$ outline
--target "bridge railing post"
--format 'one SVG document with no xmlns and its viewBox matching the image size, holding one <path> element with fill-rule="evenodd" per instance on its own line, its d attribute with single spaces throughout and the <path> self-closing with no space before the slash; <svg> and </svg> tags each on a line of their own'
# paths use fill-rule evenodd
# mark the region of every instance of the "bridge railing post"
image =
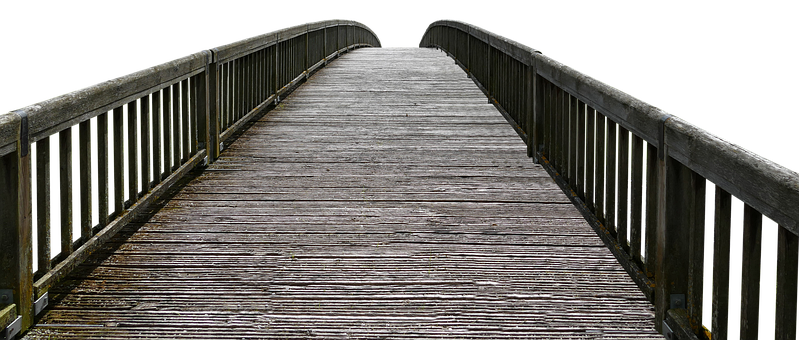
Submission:
<svg viewBox="0 0 799 340">
<path fill-rule="evenodd" d="M 19 320 L 13 320 L 9 330 L 18 332 L 31 326 L 33 322 L 34 310 L 32 259 L 32 231 L 31 220 L 32 216 L 31 173 L 31 160 L 27 116 L 23 114 L 8 114 L 1 118 L 12 119 L 16 137 L 15 150 L 0 157 L 0 226 L 0 282 L 0 310 L 11 304 L 16 305 L 16 310 Z M 6 330 L 6 325 L 0 325 L 0 333 Z"/>
<path fill-rule="evenodd" d="M 220 148 L 219 143 L 219 135 L 220 131 L 219 120 L 219 95 L 218 70 L 219 66 L 216 59 L 216 54 L 211 50 L 206 68 L 205 83 L 205 101 L 206 105 L 205 128 L 205 144 L 208 155 L 208 163 L 211 164 L 219 157 Z"/>
</svg>

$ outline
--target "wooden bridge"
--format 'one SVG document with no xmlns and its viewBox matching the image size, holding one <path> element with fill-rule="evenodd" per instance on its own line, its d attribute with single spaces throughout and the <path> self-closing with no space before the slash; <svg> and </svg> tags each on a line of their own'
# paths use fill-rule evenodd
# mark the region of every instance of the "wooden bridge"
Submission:
<svg viewBox="0 0 799 340">
<path fill-rule="evenodd" d="M 745 202 L 741 338 L 757 337 L 761 213 L 780 223 L 776 338 L 795 339 L 797 276 L 797 209 L 799 178 L 796 174 L 713 136 L 516 43 L 467 24 L 445 21 L 432 23 L 418 48 L 382 49 L 376 35 L 358 22 L 326 21 L 291 28 L 206 51 L 0 116 L 0 244 L 2 251 L 0 337 L 125 339 L 132 338 L 334 338 L 525 338 L 590 339 L 699 338 L 727 338 L 731 194 Z M 716 185 L 714 260 L 711 268 L 703 268 L 705 178 Z M 703 271 L 713 271 L 713 325 L 708 331 L 701 326 Z M 59 161 L 59 186 L 51 187 L 50 158 Z M 61 221 L 50 220 L 51 199 L 60 205 Z M 58 139 L 57 157 L 51 157 L 49 139 Z M 50 230 L 59 230 L 58 247 L 51 246 Z M 80 170 L 73 175 L 72 159 Z"/>
</svg>

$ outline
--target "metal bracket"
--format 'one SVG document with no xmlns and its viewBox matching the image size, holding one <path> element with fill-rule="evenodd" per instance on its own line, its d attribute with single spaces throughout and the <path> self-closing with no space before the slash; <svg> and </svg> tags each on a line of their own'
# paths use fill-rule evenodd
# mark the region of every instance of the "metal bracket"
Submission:
<svg viewBox="0 0 799 340">
<path fill-rule="evenodd" d="M 9 304 L 15 303 L 14 302 L 14 293 L 12 289 L 0 289 L 0 305 Z"/>
<path fill-rule="evenodd" d="M 662 322 L 662 330 L 664 337 L 668 340 L 675 340 L 677 339 L 676 335 L 668 325 L 665 319 Z"/>
<path fill-rule="evenodd" d="M 22 321 L 22 317 L 17 315 L 17 318 L 3 330 L 0 334 L 0 340 L 5 340 L 12 339 L 21 331 Z"/>
<path fill-rule="evenodd" d="M 670 309 L 686 309 L 685 299 L 685 294 L 671 294 L 670 297 Z"/>
<path fill-rule="evenodd" d="M 49 303 L 49 292 L 45 292 L 43 296 L 38 299 L 34 302 L 34 315 L 37 315 L 45 309 Z"/>
</svg>

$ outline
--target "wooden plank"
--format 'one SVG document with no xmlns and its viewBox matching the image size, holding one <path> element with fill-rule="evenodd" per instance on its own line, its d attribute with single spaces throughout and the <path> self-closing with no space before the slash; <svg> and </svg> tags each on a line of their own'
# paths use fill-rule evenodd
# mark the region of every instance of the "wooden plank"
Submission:
<svg viewBox="0 0 799 340">
<path fill-rule="evenodd" d="M 172 104 L 173 100 L 172 95 L 172 86 L 162 89 L 162 127 L 163 163 L 162 161 L 163 171 L 161 179 L 162 180 L 172 174 L 173 165 L 172 160 L 172 128 Z"/>
<path fill-rule="evenodd" d="M 606 124 L 607 132 L 605 142 L 606 160 L 605 158 L 606 167 L 605 176 L 606 174 L 605 205 L 605 222 L 608 229 L 617 234 L 616 213 L 616 198 L 617 160 L 617 153 L 618 147 L 616 141 L 616 128 L 617 124 L 608 118 Z"/>
<path fill-rule="evenodd" d="M 656 230 L 658 214 L 658 183 L 659 181 L 657 147 L 647 143 L 646 146 L 647 150 L 646 171 L 646 195 L 645 202 L 646 206 L 645 227 L 645 236 L 646 240 L 645 245 L 645 269 L 647 276 L 654 279 L 655 275 L 656 245 Z"/>
<path fill-rule="evenodd" d="M 171 170 L 174 172 L 181 164 L 180 159 L 180 122 L 182 95 L 180 88 L 180 82 L 179 82 L 172 85 L 172 115 L 171 120 L 172 118 L 171 130 L 169 131 L 172 135 L 171 141 L 172 149 L 171 153 L 172 157 L 172 161 L 171 162 L 172 166 Z"/>
<path fill-rule="evenodd" d="M 181 115 L 181 153 L 180 164 L 184 163 L 188 160 L 190 143 L 189 141 L 190 137 L 189 130 L 190 125 L 189 116 L 190 109 L 189 102 L 189 83 L 188 79 L 181 81 L 181 98 L 182 102 Z"/>
<path fill-rule="evenodd" d="M 152 109 L 152 149 L 152 156 L 153 162 L 152 167 L 153 176 L 152 181 L 155 186 L 161 182 L 164 167 L 162 155 L 163 146 L 161 141 L 162 133 L 161 129 L 162 125 L 162 114 L 161 110 L 162 108 L 161 91 L 156 91 L 151 95 Z"/>
<path fill-rule="evenodd" d="M 607 152 L 606 141 L 607 136 L 606 117 L 598 111 L 595 111 L 596 128 L 595 137 L 595 146 L 596 150 L 595 161 L 595 192 L 594 196 L 596 209 L 594 213 L 601 224 L 606 225 L 606 216 L 605 212 L 606 202 L 605 203 L 607 193 L 606 188 L 606 176 L 605 176 Z"/>
</svg>

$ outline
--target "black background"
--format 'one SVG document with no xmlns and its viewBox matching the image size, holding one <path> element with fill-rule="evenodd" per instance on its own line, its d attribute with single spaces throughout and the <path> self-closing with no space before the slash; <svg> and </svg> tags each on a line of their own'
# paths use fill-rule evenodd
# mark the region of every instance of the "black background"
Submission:
<svg viewBox="0 0 799 340">
<path fill-rule="evenodd" d="M 3 84 L 1 112 L 206 47 L 302 21 L 325 17 L 349 17 L 363 21 L 377 31 L 384 44 L 415 45 L 426 25 L 440 16 L 461 18 L 527 43 L 558 59 L 792 168 L 799 169 L 799 158 L 792 152 L 793 118 L 796 108 L 790 88 L 793 67 L 788 61 L 788 50 L 793 40 L 776 14 L 786 10 L 777 8 L 704 9 L 690 8 L 574 8 L 576 4 L 541 9 L 535 5 L 501 9 L 463 9 L 423 4 L 412 7 L 394 2 L 361 4 L 359 8 L 327 10 L 296 3 L 267 4 L 254 6 L 218 3 L 191 10 L 168 9 L 163 6 L 138 4 L 134 7 L 106 8 L 72 6 L 25 8 L 7 11 L 3 22 Z"/>
</svg>

